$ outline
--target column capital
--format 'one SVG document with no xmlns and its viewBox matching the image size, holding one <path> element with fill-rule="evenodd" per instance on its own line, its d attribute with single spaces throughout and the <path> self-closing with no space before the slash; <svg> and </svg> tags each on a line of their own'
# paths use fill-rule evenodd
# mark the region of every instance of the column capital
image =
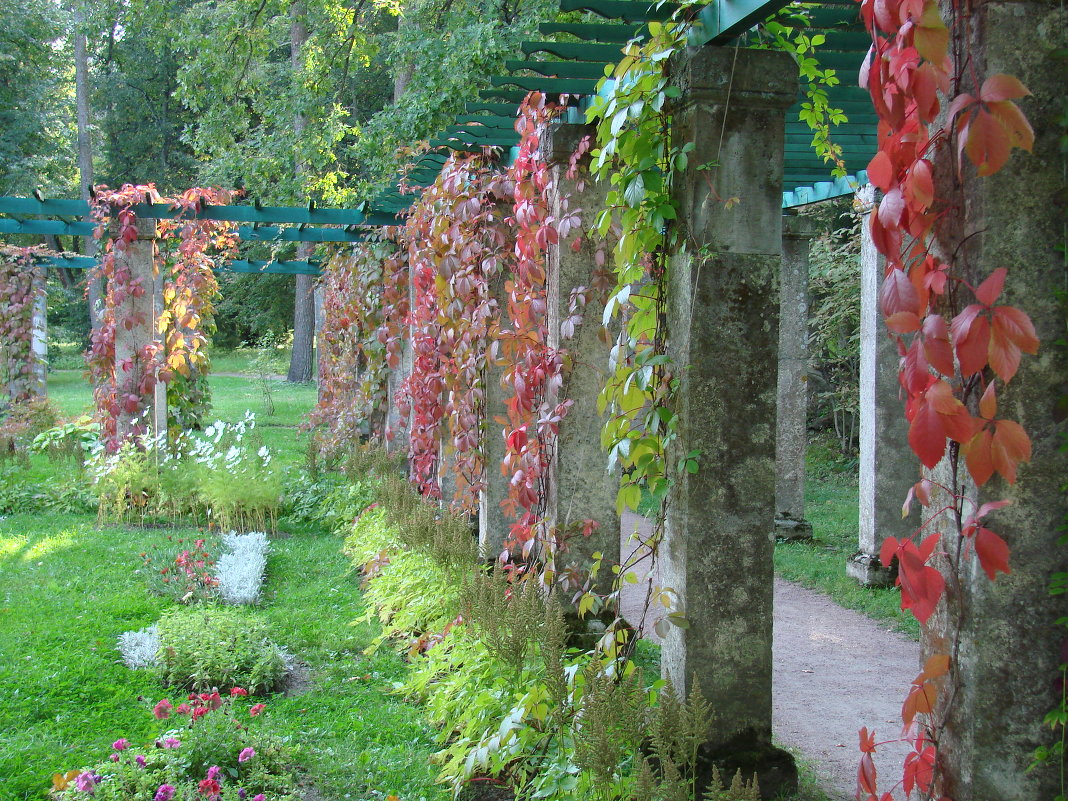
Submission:
<svg viewBox="0 0 1068 801">
<path fill-rule="evenodd" d="M 783 237 L 786 238 L 800 240 L 810 240 L 817 234 L 817 227 L 815 219 L 810 216 L 793 213 L 788 213 L 783 215 Z"/>
<path fill-rule="evenodd" d="M 679 103 L 682 107 L 701 102 L 723 103 L 745 107 L 787 108 L 797 102 L 799 84 L 798 67 L 789 54 L 778 51 L 705 46 L 679 57 L 674 69 L 675 83 L 683 92 Z"/>
<path fill-rule="evenodd" d="M 567 165 L 582 138 L 587 135 L 596 136 L 596 128 L 590 124 L 562 122 L 558 120 L 550 123 L 543 131 L 541 135 L 539 150 L 539 156 L 550 165 Z"/>
</svg>

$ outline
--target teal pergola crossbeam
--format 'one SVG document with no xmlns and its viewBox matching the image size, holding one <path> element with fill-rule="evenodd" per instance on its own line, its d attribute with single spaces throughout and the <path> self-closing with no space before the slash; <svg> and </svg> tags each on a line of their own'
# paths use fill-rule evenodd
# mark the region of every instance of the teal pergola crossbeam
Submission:
<svg viewBox="0 0 1068 801">
<path fill-rule="evenodd" d="M 361 242 L 365 237 L 365 233 L 349 231 L 341 228 L 305 228 L 265 226 L 241 226 L 236 229 L 240 241 L 332 242 Z M 0 233 L 13 234 L 89 237 L 94 235 L 96 224 L 88 222 L 69 222 L 54 220 L 20 220 L 0 218 Z"/>
<path fill-rule="evenodd" d="M 175 209 L 168 204 L 139 204 L 131 207 L 139 217 L 161 219 L 188 217 L 225 221 L 255 223 L 283 223 L 329 225 L 355 225 L 376 226 L 397 224 L 394 215 L 373 212 L 365 213 L 356 209 L 304 207 L 261 207 L 242 205 L 205 205 L 195 214 Z M 89 217 L 90 204 L 83 200 L 0 197 L 0 213 L 12 215 Z"/>
<path fill-rule="evenodd" d="M 220 269 L 243 273 L 282 274 L 301 274 L 318 275 L 321 271 L 319 263 L 312 261 L 267 261 L 233 260 L 222 264 Z M 98 264 L 97 259 L 90 257 L 68 256 L 57 256 L 46 261 L 45 265 L 49 267 L 68 269 L 92 269 Z"/>
<path fill-rule="evenodd" d="M 629 23 L 641 23 L 655 20 L 659 21 L 668 20 L 678 8 L 678 4 L 665 2 L 646 2 L 642 0 L 561 0 L 560 7 L 562 11 L 590 11 L 602 17 Z"/>
<path fill-rule="evenodd" d="M 647 28 L 643 25 L 631 25 L 576 23 L 541 23 L 538 28 L 540 33 L 547 35 L 567 34 L 586 41 L 623 44 L 638 36 Z"/>
</svg>

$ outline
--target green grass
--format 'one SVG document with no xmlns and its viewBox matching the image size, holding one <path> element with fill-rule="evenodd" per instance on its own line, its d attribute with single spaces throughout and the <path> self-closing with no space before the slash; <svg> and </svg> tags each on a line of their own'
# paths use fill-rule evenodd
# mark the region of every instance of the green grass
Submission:
<svg viewBox="0 0 1068 801">
<path fill-rule="evenodd" d="M 857 550 L 859 505 L 857 480 L 853 473 L 843 473 L 808 480 L 806 491 L 806 516 L 813 526 L 814 540 L 810 543 L 779 543 L 775 549 L 775 569 L 780 576 L 824 593 L 841 606 L 861 612 L 877 620 L 888 623 L 897 630 L 914 639 L 919 639 L 919 627 L 912 615 L 900 611 L 900 594 L 896 588 L 864 588 L 845 573 L 845 561 Z"/>
<path fill-rule="evenodd" d="M 141 562 L 138 553 L 162 542 L 168 530 L 97 529 L 87 516 L 16 515 L 0 521 L 0 662 L 0 799 L 43 798 L 53 772 L 84 766 L 107 755 L 110 743 L 122 735 L 135 743 L 149 742 L 160 727 L 150 714 L 151 704 L 168 693 L 150 671 L 129 671 L 119 661 L 115 639 L 121 632 L 151 625 L 170 602 L 149 594 L 142 578 L 134 572 Z M 318 789 L 328 798 L 381 798 L 393 793 L 406 800 L 446 798 L 433 783 L 431 735 L 417 710 L 388 694 L 405 669 L 398 657 L 385 651 L 368 658 L 361 653 L 377 632 L 375 625 L 348 625 L 363 610 L 357 580 L 333 535 L 303 535 L 275 542 L 263 610 L 277 642 L 309 665 L 311 679 L 304 694 L 271 699 L 266 716 L 272 728 L 290 741 Z"/>
</svg>

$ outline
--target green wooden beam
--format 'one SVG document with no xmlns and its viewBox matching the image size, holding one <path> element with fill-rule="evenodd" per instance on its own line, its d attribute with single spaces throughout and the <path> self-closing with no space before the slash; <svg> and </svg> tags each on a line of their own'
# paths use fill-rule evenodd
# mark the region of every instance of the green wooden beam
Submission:
<svg viewBox="0 0 1068 801">
<path fill-rule="evenodd" d="M 539 32 L 546 35 L 568 34 L 587 41 L 623 44 L 642 34 L 648 29 L 643 25 L 630 25 L 575 23 L 541 23 L 538 28 Z"/>
<path fill-rule="evenodd" d="M 316 275 L 320 273 L 320 266 L 318 262 L 300 261 L 261 261 L 233 260 L 222 265 L 221 269 L 235 272 L 273 274 L 307 274 Z M 97 259 L 90 257 L 54 257 L 46 262 L 46 266 L 69 269 L 91 269 L 97 265 Z"/>
<path fill-rule="evenodd" d="M 341 242 L 362 242 L 366 234 L 359 232 L 351 232 L 341 228 L 304 228 L 296 227 L 282 228 L 270 226 L 241 226 L 236 229 L 241 241 Z M 14 234 L 89 237 L 93 236 L 97 227 L 95 223 L 85 222 L 68 222 L 57 220 L 19 220 L 0 218 L 0 233 Z"/>
<path fill-rule="evenodd" d="M 642 0 L 561 0 L 560 7 L 562 11 L 589 11 L 605 18 L 631 23 L 647 22 L 651 20 L 667 20 L 679 8 L 675 3 L 649 2 Z"/>
<path fill-rule="evenodd" d="M 518 115 L 518 103 L 482 101 L 476 102 L 469 102 L 465 104 L 465 109 L 468 113 L 487 114 L 510 117 L 514 120 Z"/>
<path fill-rule="evenodd" d="M 395 222 L 387 215 L 367 215 L 356 209 L 301 207 L 264 207 L 233 205 L 206 206 L 194 215 L 174 210 L 169 204 L 138 204 L 133 207 L 135 213 L 142 218 L 170 219 L 188 217 L 235 222 L 352 225 L 389 225 Z M 90 213 L 90 204 L 81 200 L 24 198 L 20 197 L 0 197 L 0 213 L 15 215 L 42 216 L 65 216 L 88 217 Z"/>
<path fill-rule="evenodd" d="M 547 77 L 589 79 L 598 80 L 604 76 L 606 62 L 545 61 L 521 60 L 509 60 L 504 63 L 507 70 L 514 71 L 531 71 Z"/>
<path fill-rule="evenodd" d="M 622 46 L 616 45 L 611 45 L 569 42 L 541 41 L 533 42 L 521 42 L 521 49 L 525 55 L 544 53 L 564 59 L 590 62 L 615 63 L 621 59 L 623 54 Z"/>
<path fill-rule="evenodd" d="M 537 76 L 493 76 L 489 78 L 492 87 L 505 87 L 514 86 L 527 91 L 538 91 L 548 95 L 567 94 L 572 95 L 591 95 L 596 93 L 596 80 L 561 78 L 549 78 Z"/>
</svg>

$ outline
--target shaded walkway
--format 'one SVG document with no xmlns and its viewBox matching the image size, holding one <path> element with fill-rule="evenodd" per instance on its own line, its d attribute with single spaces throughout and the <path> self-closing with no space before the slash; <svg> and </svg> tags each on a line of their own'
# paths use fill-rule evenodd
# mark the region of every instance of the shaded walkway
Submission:
<svg viewBox="0 0 1068 801">
<path fill-rule="evenodd" d="M 854 797 L 859 756 L 858 731 L 863 725 L 876 730 L 878 742 L 899 735 L 901 703 L 912 680 L 919 671 L 919 645 L 854 611 L 843 609 L 822 594 L 785 580 L 775 579 L 773 732 L 777 742 L 791 750 L 810 766 L 827 795 L 845 801 Z M 884 787 L 892 786 L 887 777 L 898 776 L 907 747 L 884 746 L 876 760 Z M 622 601 L 624 616 L 631 620 L 641 615 L 648 579 L 625 588 Z M 648 522 L 634 515 L 626 515 L 622 522 L 622 546 L 625 557 L 635 549 L 629 537 L 634 528 L 646 529 Z"/>
</svg>

